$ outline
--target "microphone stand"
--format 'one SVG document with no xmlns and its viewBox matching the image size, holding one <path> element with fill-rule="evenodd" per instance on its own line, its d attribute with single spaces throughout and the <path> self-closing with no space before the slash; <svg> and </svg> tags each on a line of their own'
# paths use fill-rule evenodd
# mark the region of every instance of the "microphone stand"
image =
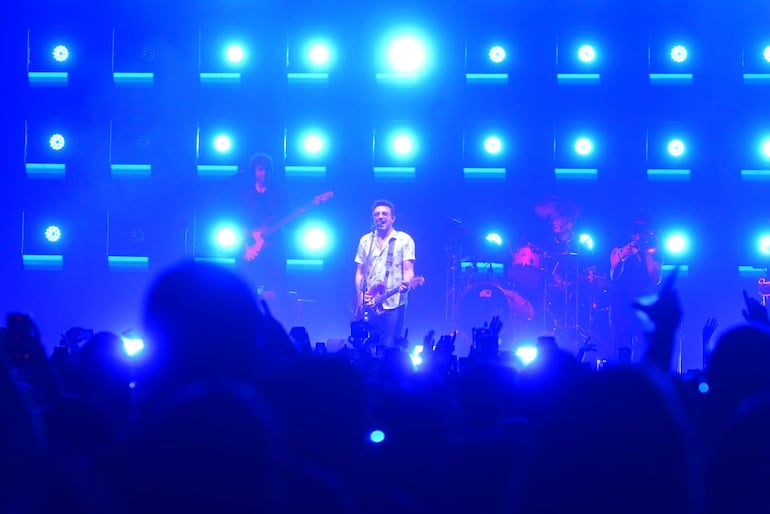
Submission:
<svg viewBox="0 0 770 514">
<path fill-rule="evenodd" d="M 370 322 L 365 314 L 364 316 L 366 305 L 364 296 L 368 290 L 368 279 L 367 279 L 371 265 L 373 250 L 373 246 L 376 235 L 376 226 L 373 226 L 371 233 L 370 246 L 366 256 L 364 270 L 365 273 L 363 279 L 361 291 L 360 307 L 361 307 L 362 318 L 359 322 L 366 332 L 366 338 L 362 343 L 362 348 L 367 351 L 371 351 L 368 347 L 371 337 Z"/>
</svg>

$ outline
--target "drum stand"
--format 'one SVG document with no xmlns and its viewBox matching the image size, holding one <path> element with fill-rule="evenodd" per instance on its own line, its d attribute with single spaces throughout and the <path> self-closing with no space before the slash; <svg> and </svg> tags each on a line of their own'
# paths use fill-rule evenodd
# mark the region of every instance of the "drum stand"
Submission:
<svg viewBox="0 0 770 514">
<path fill-rule="evenodd" d="M 767 307 L 767 298 L 770 297 L 770 282 L 764 277 L 760 277 L 758 280 L 758 293 L 762 298 L 761 302 L 763 306 Z"/>
<path fill-rule="evenodd" d="M 445 288 L 446 292 L 445 299 L 445 321 L 453 324 L 455 316 L 455 308 L 457 297 L 457 276 L 459 265 L 459 254 L 451 244 L 446 244 L 445 249 L 447 262 L 446 267 Z"/>
</svg>

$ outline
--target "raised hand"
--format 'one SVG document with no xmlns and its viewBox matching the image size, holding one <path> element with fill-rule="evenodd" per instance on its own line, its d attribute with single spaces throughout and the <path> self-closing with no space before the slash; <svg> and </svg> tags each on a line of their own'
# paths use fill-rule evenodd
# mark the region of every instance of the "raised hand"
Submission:
<svg viewBox="0 0 770 514">
<path fill-rule="evenodd" d="M 743 295 L 746 308 L 741 311 L 745 319 L 749 322 L 761 323 L 766 325 L 770 324 L 766 307 L 757 300 L 747 294 L 746 290 L 743 290 Z"/>
<path fill-rule="evenodd" d="M 679 299 L 678 292 L 673 287 L 679 268 L 677 267 L 671 273 L 662 287 L 656 301 L 650 305 L 643 305 L 636 302 L 632 305 L 637 309 L 645 313 L 656 326 L 656 331 L 672 331 L 677 328 L 681 321 L 683 313 Z"/>
<path fill-rule="evenodd" d="M 702 330 L 702 340 L 704 345 L 707 345 L 714 333 L 718 326 L 717 320 L 714 318 L 708 318 L 705 323 Z"/>
<path fill-rule="evenodd" d="M 423 340 L 423 352 L 432 351 L 436 345 L 435 336 L 435 330 L 429 330 L 425 336 Z"/>
<path fill-rule="evenodd" d="M 663 285 L 656 301 L 650 305 L 642 305 L 638 303 L 634 303 L 635 308 L 645 313 L 655 325 L 655 329 L 649 336 L 649 345 L 643 360 L 666 372 L 670 371 L 675 335 L 682 318 L 683 313 L 677 290 L 673 286 L 680 267 L 675 267 Z"/>
<path fill-rule="evenodd" d="M 494 337 L 498 337 L 503 324 L 501 320 L 500 316 L 496 315 L 492 319 L 489 325 L 489 331 Z"/>
</svg>

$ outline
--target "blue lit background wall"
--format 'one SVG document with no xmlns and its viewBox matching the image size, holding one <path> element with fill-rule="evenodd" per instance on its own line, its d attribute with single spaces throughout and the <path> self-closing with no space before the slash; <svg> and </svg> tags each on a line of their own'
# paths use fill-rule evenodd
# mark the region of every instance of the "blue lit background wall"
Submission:
<svg viewBox="0 0 770 514">
<path fill-rule="evenodd" d="M 707 317 L 716 316 L 724 327 L 740 318 L 742 288 L 753 294 L 769 258 L 759 251 L 759 238 L 770 231 L 770 159 L 762 151 L 769 134 L 770 63 L 764 54 L 770 43 L 767 3 L 649 2 L 621 10 L 611 2 L 457 2 L 327 4 L 318 2 L 243 2 L 156 4 L 145 2 L 115 2 L 81 8 L 45 2 L 5 10 L 2 180 L 4 185 L 1 307 L 35 312 L 50 344 L 71 324 L 118 330 L 136 327 L 143 290 L 158 270 L 182 256 L 222 256 L 211 246 L 209 229 L 226 219 L 226 179 L 256 151 L 271 153 L 295 208 L 328 190 L 335 196 L 288 227 L 289 242 L 302 239 L 305 228 L 324 229 L 328 246 L 309 250 L 298 243 L 290 245 L 290 287 L 304 300 L 301 316 L 315 340 L 347 336 L 355 243 L 369 225 L 369 207 L 375 198 L 388 197 L 398 205 L 398 226 L 414 235 L 418 248 L 418 271 L 428 282 L 413 298 L 408 323 L 413 340 L 429 328 L 447 329 L 446 248 L 462 239 L 465 252 L 493 258 L 482 242 L 487 231 L 496 230 L 514 246 L 547 234 L 548 225 L 534 214 L 534 204 L 554 194 L 575 201 L 583 210 L 577 226 L 591 233 L 599 271 L 607 271 L 609 249 L 625 242 L 628 221 L 646 213 L 666 235 L 685 234 L 685 253 L 665 256 L 666 263 L 688 265 L 679 283 L 686 312 L 683 339 L 685 369 L 700 363 L 700 328 Z M 415 79 L 391 74 L 384 44 L 403 30 L 424 39 L 426 68 Z M 414 156 L 402 158 L 390 152 L 391 136 L 411 134 Z M 315 69 L 307 57 L 317 43 L 327 44 L 328 62 Z M 578 138 L 589 138 L 593 151 L 583 156 L 574 150 Z M 233 44 L 243 49 L 242 61 L 232 64 L 225 54 Z M 59 241 L 43 241 L 46 226 L 59 226 Z M 56 45 L 66 45 L 69 57 L 61 63 L 52 58 Z M 230 152 L 217 152 L 213 140 L 226 134 Z M 497 64 L 490 59 L 490 49 L 499 44 L 506 57 Z M 491 135 L 500 151 L 490 156 L 483 147 Z"/>
</svg>

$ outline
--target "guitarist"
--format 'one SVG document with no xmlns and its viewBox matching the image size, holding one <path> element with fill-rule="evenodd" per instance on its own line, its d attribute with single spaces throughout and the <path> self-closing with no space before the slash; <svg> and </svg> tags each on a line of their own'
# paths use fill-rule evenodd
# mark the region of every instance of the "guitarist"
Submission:
<svg viewBox="0 0 770 514">
<path fill-rule="evenodd" d="M 405 283 L 414 279 L 415 244 L 411 236 L 405 232 L 395 230 L 393 226 L 396 218 L 394 204 L 387 200 L 377 200 L 372 205 L 373 230 L 360 238 L 355 258 L 356 265 L 355 282 L 358 299 L 357 317 L 361 317 L 367 306 L 371 306 L 373 298 L 378 294 L 400 287 L 399 292 L 388 297 L 382 304 L 378 313 L 368 317 L 369 326 L 372 342 L 376 345 L 391 347 L 401 342 L 400 338 L 403 333 L 408 287 Z"/>
<path fill-rule="evenodd" d="M 268 155 L 261 152 L 251 157 L 247 170 L 242 174 L 238 190 L 238 204 L 240 211 L 240 222 L 245 232 L 245 244 L 253 246 L 257 242 L 253 233 L 257 232 L 256 237 L 260 239 L 258 243 L 260 250 L 258 256 L 246 258 L 245 254 L 238 262 L 239 269 L 254 291 L 259 291 L 268 302 L 278 318 L 288 314 L 282 306 L 287 301 L 286 268 L 286 254 L 283 230 L 279 229 L 265 234 L 263 240 L 260 234 L 262 228 L 268 227 L 271 223 L 288 215 L 289 211 L 289 200 L 285 190 L 277 186 L 272 178 L 273 172 L 273 159 Z"/>
</svg>

